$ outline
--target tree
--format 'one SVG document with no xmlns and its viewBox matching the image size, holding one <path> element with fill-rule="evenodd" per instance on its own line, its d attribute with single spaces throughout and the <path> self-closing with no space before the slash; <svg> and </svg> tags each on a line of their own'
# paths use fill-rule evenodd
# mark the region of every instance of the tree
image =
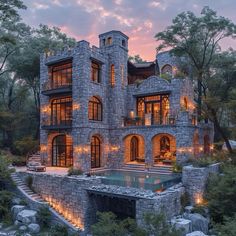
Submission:
<svg viewBox="0 0 236 236">
<path fill-rule="evenodd" d="M 227 37 L 236 37 L 236 25 L 232 23 L 229 19 L 221 16 L 217 16 L 216 12 L 212 10 L 208 7 L 204 7 L 199 17 L 191 12 L 184 12 L 178 15 L 172 20 L 173 24 L 164 31 L 156 34 L 155 39 L 160 42 L 160 44 L 157 49 L 158 51 L 167 48 L 171 48 L 172 52 L 176 55 L 181 56 L 186 56 L 190 61 L 197 74 L 198 90 L 198 97 L 197 101 L 198 105 L 198 114 L 200 118 L 202 111 L 202 94 L 203 78 L 206 71 L 208 71 L 212 64 L 213 63 L 214 55 L 220 47 L 219 44 L 221 40 Z"/>
<path fill-rule="evenodd" d="M 133 63 L 139 63 L 146 62 L 146 60 L 144 60 L 139 56 L 141 55 L 136 54 L 138 55 L 130 56 L 129 56 L 128 60 L 132 62 Z"/>
<path fill-rule="evenodd" d="M 224 120 L 228 119 L 232 124 L 235 123 L 234 119 L 235 113 L 236 95 L 235 97 L 236 85 L 236 51 L 230 50 L 226 52 L 220 53 L 214 55 L 214 61 L 210 69 L 206 74 L 207 78 L 203 82 L 203 92 L 204 96 L 203 109 L 204 113 L 214 124 L 216 129 L 220 134 L 224 140 L 229 151 L 232 153 L 232 149 L 228 139 L 228 137 L 223 126 L 225 127 Z"/>
<path fill-rule="evenodd" d="M 20 21 L 21 19 L 17 11 L 19 9 L 26 9 L 26 7 L 21 0 L 0 0 L 0 76 L 7 71 L 5 68 L 8 58 L 13 55 L 17 48 L 20 44 L 22 39 L 29 31 L 29 27 Z"/>
</svg>

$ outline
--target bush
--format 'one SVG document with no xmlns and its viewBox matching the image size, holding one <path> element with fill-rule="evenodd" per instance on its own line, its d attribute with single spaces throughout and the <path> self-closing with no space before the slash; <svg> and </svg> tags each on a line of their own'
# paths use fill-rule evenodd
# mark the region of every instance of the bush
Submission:
<svg viewBox="0 0 236 236">
<path fill-rule="evenodd" d="M 188 163 L 192 164 L 195 167 L 206 167 L 212 164 L 214 164 L 218 162 L 215 157 L 211 156 L 204 156 L 202 157 L 196 158 L 192 158 L 188 160 Z"/>
<path fill-rule="evenodd" d="M 69 236 L 69 234 L 67 228 L 64 226 L 56 224 L 57 225 L 52 226 L 49 233 L 50 236 L 60 236 L 58 235 L 63 236 Z"/>
<path fill-rule="evenodd" d="M 236 234 L 236 215 L 232 216 L 234 217 L 225 217 L 223 222 L 222 224 L 218 224 L 214 226 L 214 228 L 216 232 L 214 232 L 218 235 L 223 236 L 235 236 Z"/>
<path fill-rule="evenodd" d="M 14 195 L 10 192 L 5 190 L 1 191 L 0 192 L 0 220 L 9 221 L 9 220 L 11 217 L 10 212 L 11 204 L 13 196 Z"/>
<path fill-rule="evenodd" d="M 97 236 L 105 236 L 103 235 L 110 236 L 138 236 L 146 236 L 146 233 L 138 228 L 135 221 L 132 219 L 128 218 L 122 221 L 117 219 L 116 215 L 111 212 L 103 212 L 105 213 L 98 212 L 97 215 L 98 219 L 97 223 L 91 226 L 92 234 L 92 235 Z"/>
<path fill-rule="evenodd" d="M 69 168 L 68 172 L 68 176 L 75 175 L 82 175 L 83 173 L 83 171 L 79 169 L 76 169 L 72 167 L 70 168 Z"/>
<path fill-rule="evenodd" d="M 222 175 L 212 175 L 208 183 L 206 195 L 206 199 L 208 200 L 208 205 L 211 216 L 214 222 L 218 223 L 222 223 L 224 219 L 224 217 L 233 217 L 236 212 L 236 206 L 235 202 L 236 196 L 236 167 L 234 166 L 224 166 Z"/>
<path fill-rule="evenodd" d="M 15 156 L 15 155 L 11 157 L 11 161 L 13 166 L 25 166 L 26 164 L 26 156 Z"/>
<path fill-rule="evenodd" d="M 18 155 L 27 155 L 28 153 L 33 151 L 34 150 L 38 149 L 39 145 L 39 144 L 38 140 L 34 140 L 31 136 L 26 136 L 28 137 L 23 137 L 23 138 L 14 142 L 14 153 Z"/>
<path fill-rule="evenodd" d="M 37 219 L 39 223 L 42 227 L 47 227 L 45 228 L 49 227 L 49 226 L 51 222 L 51 214 L 48 208 L 49 207 L 41 207 L 38 212 L 37 215 Z"/>
<path fill-rule="evenodd" d="M 0 190 L 1 190 L 5 189 L 7 184 L 12 183 L 11 178 L 11 176 L 10 176 L 13 170 L 10 170 L 8 167 L 10 163 L 9 158 L 7 156 L 0 154 Z"/>
<path fill-rule="evenodd" d="M 166 80 L 169 81 L 171 80 L 171 75 L 167 74 L 163 73 L 165 74 L 160 74 L 160 76 L 161 78 Z"/>
<path fill-rule="evenodd" d="M 124 220 L 118 220 L 114 214 L 110 212 L 106 212 L 102 213 L 98 213 L 98 222 L 91 227 L 92 231 L 92 235 L 97 236 L 105 236 L 103 235 L 110 236 L 147 236 L 151 235 L 156 236 L 181 236 L 181 231 L 175 229 L 167 223 L 165 216 L 162 214 L 157 215 L 151 214 L 145 214 L 144 217 L 145 225 L 145 229 L 139 228 L 136 223 L 135 220 L 128 218 Z"/>
</svg>

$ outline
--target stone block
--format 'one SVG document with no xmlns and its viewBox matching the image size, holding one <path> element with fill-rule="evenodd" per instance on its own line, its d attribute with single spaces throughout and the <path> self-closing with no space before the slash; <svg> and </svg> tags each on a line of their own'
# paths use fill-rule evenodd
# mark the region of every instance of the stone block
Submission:
<svg viewBox="0 0 236 236">
<path fill-rule="evenodd" d="M 28 229 L 30 233 L 32 233 L 36 234 L 40 232 L 40 228 L 39 224 L 32 223 L 28 225 Z"/>
<path fill-rule="evenodd" d="M 37 222 L 36 221 L 36 218 L 37 212 L 33 210 L 24 210 L 20 212 L 17 215 L 16 219 L 20 222 L 24 224 L 28 224 Z"/>
<path fill-rule="evenodd" d="M 11 209 L 11 214 L 12 212 L 13 219 L 15 219 L 18 213 L 24 210 L 26 207 L 22 205 L 14 205 Z"/>
<path fill-rule="evenodd" d="M 171 220 L 171 224 L 177 229 L 183 231 L 181 232 L 183 236 L 190 232 L 191 232 L 191 221 L 183 218 L 174 218 Z"/>
<path fill-rule="evenodd" d="M 207 235 L 200 231 L 196 231 L 186 234 L 186 236 L 207 236 Z"/>
</svg>

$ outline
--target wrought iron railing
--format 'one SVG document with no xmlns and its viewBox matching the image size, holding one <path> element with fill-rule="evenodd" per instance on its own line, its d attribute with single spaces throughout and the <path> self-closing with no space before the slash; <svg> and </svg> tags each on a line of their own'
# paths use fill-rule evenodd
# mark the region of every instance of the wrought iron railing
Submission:
<svg viewBox="0 0 236 236">
<path fill-rule="evenodd" d="M 42 87 L 42 91 L 46 91 L 59 89 L 66 88 L 72 88 L 72 83 L 70 82 L 63 82 L 57 83 L 50 81 L 45 81 L 47 82 L 43 83 Z"/>
<path fill-rule="evenodd" d="M 72 125 L 72 119 L 62 120 L 53 120 L 52 118 L 46 117 L 48 118 L 42 118 L 41 125 L 44 128 L 60 128 L 71 127 Z"/>
</svg>

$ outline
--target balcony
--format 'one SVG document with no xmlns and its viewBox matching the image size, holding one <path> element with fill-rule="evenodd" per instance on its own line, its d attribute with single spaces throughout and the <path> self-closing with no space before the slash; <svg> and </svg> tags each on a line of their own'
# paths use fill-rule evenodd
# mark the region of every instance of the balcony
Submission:
<svg viewBox="0 0 236 236">
<path fill-rule="evenodd" d="M 124 117 L 124 126 L 143 126 L 160 125 L 175 125 L 176 123 L 176 118 L 171 116 L 166 117 L 162 119 L 159 118 L 161 117 L 154 116 L 151 114 L 145 114 L 145 117 L 143 118 L 138 117 L 132 118 Z"/>
<path fill-rule="evenodd" d="M 45 95 L 49 96 L 57 94 L 62 94 L 71 93 L 72 91 L 72 83 L 70 82 L 58 83 L 54 83 L 51 81 L 46 81 L 42 86 L 42 94 Z"/>
<path fill-rule="evenodd" d="M 43 118 L 41 124 L 41 128 L 45 130 L 62 130 L 71 129 L 72 127 L 72 119 L 64 120 L 60 120 L 56 122 L 53 122 L 51 119 L 47 118 Z"/>
</svg>

